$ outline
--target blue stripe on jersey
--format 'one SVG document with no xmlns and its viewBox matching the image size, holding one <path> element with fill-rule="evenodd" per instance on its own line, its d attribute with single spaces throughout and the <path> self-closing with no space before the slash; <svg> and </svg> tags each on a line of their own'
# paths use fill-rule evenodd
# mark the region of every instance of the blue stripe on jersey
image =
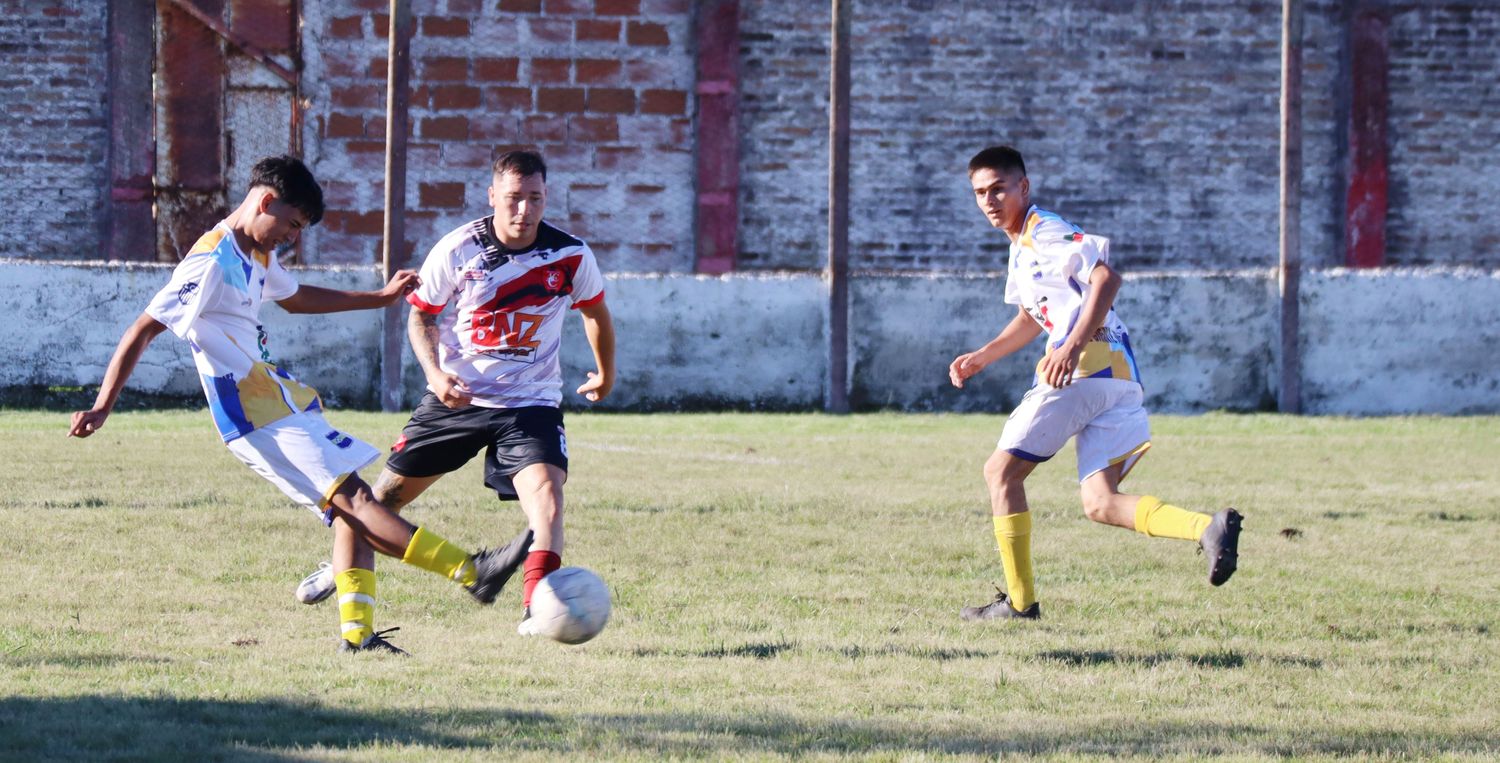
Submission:
<svg viewBox="0 0 1500 763">
<path fill-rule="evenodd" d="M 211 414 L 222 439 L 227 443 L 253 429 L 241 406 L 237 384 L 231 374 L 220 377 L 201 376 L 205 388 L 211 388 L 208 398 Z"/>
<path fill-rule="evenodd" d="M 253 266 L 238 255 L 234 247 L 232 234 L 225 234 L 210 254 L 219 266 L 226 284 L 245 294 L 249 294 L 249 281 L 253 274 Z"/>
</svg>

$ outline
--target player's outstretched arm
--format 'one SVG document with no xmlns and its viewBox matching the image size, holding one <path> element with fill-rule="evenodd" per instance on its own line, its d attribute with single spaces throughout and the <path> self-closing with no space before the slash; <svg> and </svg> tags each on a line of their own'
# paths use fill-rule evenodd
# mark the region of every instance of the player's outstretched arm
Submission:
<svg viewBox="0 0 1500 763">
<path fill-rule="evenodd" d="M 420 278 L 415 270 L 398 270 L 381 290 L 375 291 L 349 291 L 302 284 L 293 295 L 276 303 L 290 313 L 316 314 L 388 307 L 420 286 Z"/>
<path fill-rule="evenodd" d="M 978 350 L 958 356 L 950 365 L 949 372 L 950 381 L 956 388 L 962 388 L 965 381 L 996 361 L 1022 348 L 1041 333 L 1041 327 L 1023 309 L 1018 308 L 1016 315 L 996 337 Z"/>
<path fill-rule="evenodd" d="M 615 338 L 611 315 L 605 302 L 601 300 L 594 304 L 579 308 L 583 319 L 586 336 L 594 354 L 597 372 L 589 372 L 587 381 L 575 391 L 591 402 L 597 402 L 608 396 L 616 380 L 615 361 Z"/>
<path fill-rule="evenodd" d="M 72 416 L 69 435 L 82 438 L 90 436 L 102 426 L 112 410 L 126 381 L 132 372 L 139 359 L 154 338 L 166 330 L 166 326 L 148 314 L 143 312 L 125 332 L 112 357 L 92 408 L 86 411 L 77 411 Z"/>
</svg>

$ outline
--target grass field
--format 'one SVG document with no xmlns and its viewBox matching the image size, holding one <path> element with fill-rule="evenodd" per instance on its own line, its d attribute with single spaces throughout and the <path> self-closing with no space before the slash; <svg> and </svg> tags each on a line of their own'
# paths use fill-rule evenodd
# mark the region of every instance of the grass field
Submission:
<svg viewBox="0 0 1500 763">
<path fill-rule="evenodd" d="M 64 413 L 0 412 L 1 533 L 8 547 L 0 563 L 0 759 L 272 760 L 842 759 L 951 760 L 1015 755 L 1047 759 L 1500 758 L 1500 418 L 1356 420 L 1251 416 L 1156 417 L 1154 448 L 1126 485 L 1192 508 L 1240 507 L 1247 516 L 1240 571 L 1224 589 L 1210 588 L 1193 546 L 1088 523 L 1076 503 L 1071 450 L 1032 477 L 1042 622 L 960 623 L 957 608 L 986 599 L 1001 576 L 979 472 L 1003 421 L 1000 417 L 921 415 L 571 415 L 567 563 L 595 568 L 614 589 L 615 617 L 596 641 L 574 648 L 517 637 L 519 584 L 486 609 L 434 575 L 383 561 L 378 627 L 402 626 L 392 637 L 413 659 L 335 654 L 335 608 L 295 604 L 291 587 L 327 550 L 328 532 L 226 453 L 202 412 L 119 413 L 90 441 L 67 440 Z M 474 463 L 422 497 L 408 515 L 466 546 L 500 542 L 522 527 L 520 512 L 487 496 Z M 404 416 L 339 412 L 333 422 L 379 445 L 390 442 Z"/>
</svg>

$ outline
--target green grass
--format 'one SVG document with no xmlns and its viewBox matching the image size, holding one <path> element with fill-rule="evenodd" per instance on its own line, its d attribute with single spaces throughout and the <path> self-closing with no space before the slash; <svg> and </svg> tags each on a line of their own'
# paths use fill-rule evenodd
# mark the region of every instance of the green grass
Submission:
<svg viewBox="0 0 1500 763">
<path fill-rule="evenodd" d="M 1047 619 L 1034 623 L 959 623 L 958 606 L 982 601 L 1001 577 L 979 471 L 999 432 L 1002 417 L 922 415 L 571 415 L 567 563 L 595 568 L 612 586 L 616 608 L 609 628 L 594 642 L 574 648 L 517 637 L 518 584 L 487 609 L 435 576 L 383 560 L 378 626 L 402 626 L 393 639 L 415 655 L 411 660 L 334 654 L 335 609 L 295 604 L 290 589 L 327 550 L 328 532 L 224 451 L 203 412 L 120 413 L 90 441 L 66 440 L 64 413 L 0 412 L 0 538 L 0 759 L 243 760 L 869 759 L 906 760 L 989 759 L 1001 755 L 1055 759 L 1500 758 L 1500 466 L 1500 418 L 1332 419 L 1218 415 L 1155 418 L 1155 446 L 1126 485 L 1192 508 L 1240 507 L 1247 516 L 1240 573 L 1223 589 L 1210 588 L 1193 546 L 1088 523 L 1077 504 L 1070 450 L 1031 478 L 1039 588 Z M 522 526 L 520 511 L 489 497 L 474 463 L 436 485 L 408 514 L 464 546 L 501 542 Z M 379 445 L 391 441 L 404 416 L 337 412 L 332 421 Z"/>
</svg>

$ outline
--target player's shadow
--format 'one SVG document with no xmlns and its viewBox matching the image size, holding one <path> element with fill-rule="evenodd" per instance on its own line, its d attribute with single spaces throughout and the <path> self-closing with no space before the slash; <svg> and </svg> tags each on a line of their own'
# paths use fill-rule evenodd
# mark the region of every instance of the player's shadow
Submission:
<svg viewBox="0 0 1500 763">
<path fill-rule="evenodd" d="M 0 760 L 221 760 L 263 762 L 303 759 L 312 750 L 331 756 L 415 753 L 429 760 L 452 755 L 499 759 L 521 753 L 559 758 L 634 758 L 879 756 L 893 758 L 949 755 L 995 757 L 1008 754 L 1122 756 L 1189 755 L 1196 758 L 1262 756 L 1407 757 L 1483 755 L 1500 751 L 1500 737 L 1493 733 L 1409 731 L 1394 727 L 1347 730 L 1314 724 L 1292 731 L 1279 724 L 1047 718 L 1012 728 L 956 731 L 946 721 L 934 727 L 895 716 L 865 719 L 813 718 L 761 712 L 575 713 L 549 713 L 491 708 L 381 708 L 376 697 L 358 707 L 334 708 L 306 700 L 215 700 L 95 695 L 67 697 L 9 697 L 0 699 Z"/>
<path fill-rule="evenodd" d="M 1060 662 L 1073 666 L 1082 667 L 1115 664 L 1139 665 L 1149 667 L 1165 663 L 1181 662 L 1198 667 L 1220 669 L 1238 669 L 1244 667 L 1247 661 L 1244 655 L 1236 651 L 1224 651 L 1193 654 L 1181 654 L 1166 652 L 1140 653 L 1106 651 L 1052 650 L 1039 653 L 1034 658 Z M 1322 661 L 1315 658 L 1270 656 L 1256 658 L 1282 665 L 1297 667 L 1317 668 L 1322 666 Z"/>
</svg>

